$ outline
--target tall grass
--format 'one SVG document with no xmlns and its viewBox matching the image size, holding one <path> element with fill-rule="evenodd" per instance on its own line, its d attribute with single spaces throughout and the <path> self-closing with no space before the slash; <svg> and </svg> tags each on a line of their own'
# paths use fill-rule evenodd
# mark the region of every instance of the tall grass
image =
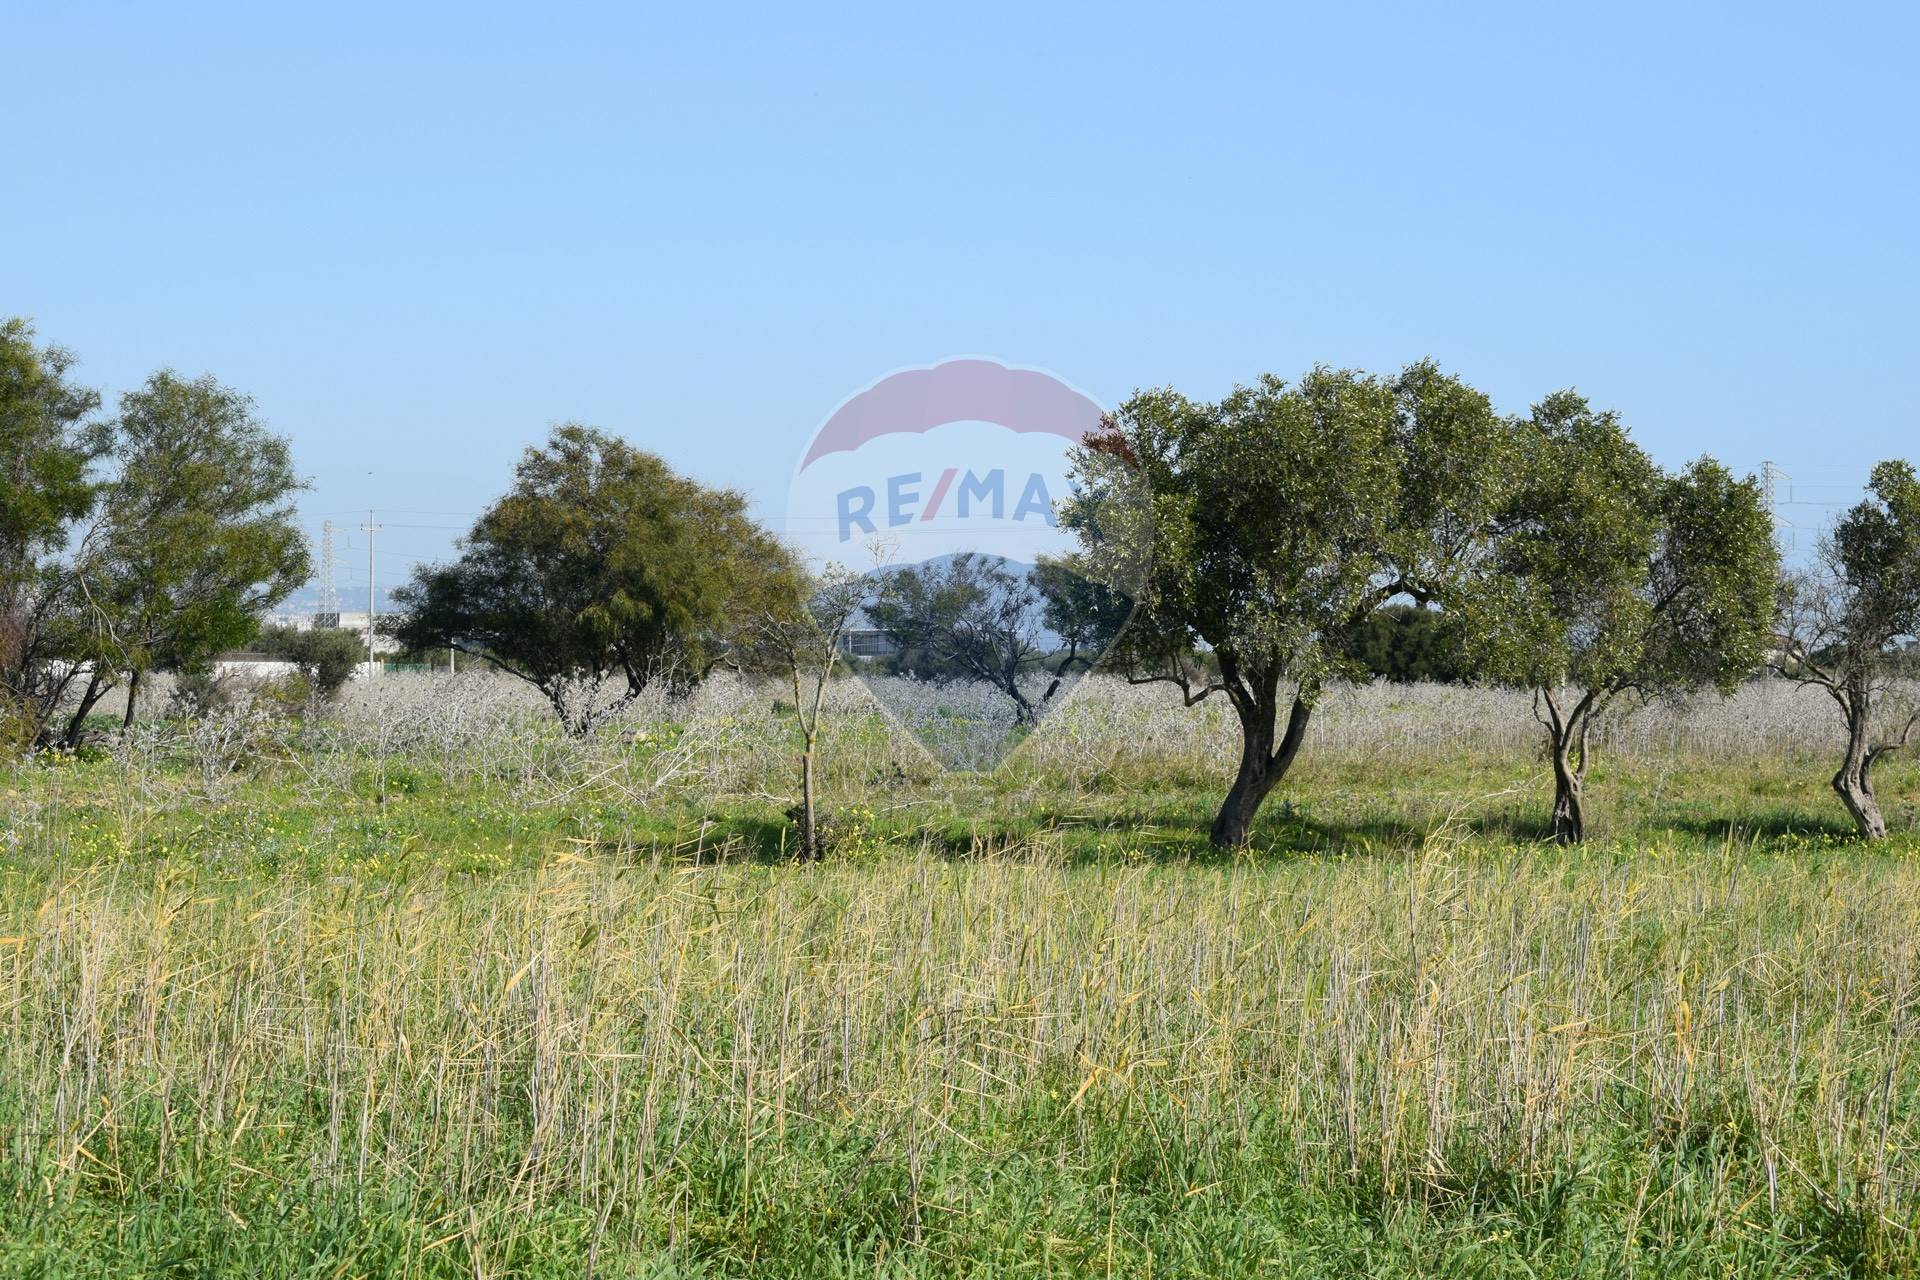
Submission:
<svg viewBox="0 0 1920 1280">
<path fill-rule="evenodd" d="M 1730 705 L 1653 711 L 1615 730 L 1616 791 L 1666 790 L 1622 808 L 1595 849 L 1560 854 L 1478 820 L 1534 768 L 1524 701 L 1449 691 L 1376 689 L 1343 694 L 1320 721 L 1318 760 L 1276 804 L 1274 853 L 1217 861 L 1158 854 L 1137 821 L 1153 787 L 1198 810 L 1231 737 L 1216 719 L 1096 681 L 992 780 L 941 777 L 888 733 L 848 685 L 827 756 L 837 803 L 898 810 L 870 844 L 819 867 L 770 864 L 730 817 L 773 810 L 787 767 L 787 738 L 763 690 L 717 684 L 693 706 L 656 705 L 589 743 L 563 742 L 504 684 L 390 681 L 324 723 L 280 727 L 242 746 L 198 726 L 149 726 L 109 761 L 0 770 L 0 1274 L 381 1275 L 1920 1275 L 1919 870 L 1906 853 L 1681 825 L 1673 818 L 1819 782 L 1824 740 L 1784 690 L 1761 686 Z M 1307 814 L 1345 813 L 1359 782 L 1438 796 L 1398 837 L 1319 852 Z M 452 871 L 466 845 L 518 846 L 501 870 Z M 962 846 L 942 832 L 956 821 L 1000 833 Z M 281 857 L 289 829 L 320 852 L 304 864 Z M 370 839 L 393 852 L 375 864 L 348 855 Z M 1080 848 L 1071 820 L 1111 841 Z"/>
<path fill-rule="evenodd" d="M 1810 866 L 1748 858 L 1474 859 L 1440 845 L 1418 860 L 1260 867 L 1064 869 L 1035 860 L 953 863 L 922 857 L 824 871 L 561 864 L 474 882 L 436 877 L 393 888 L 11 871 L 0 885 L 0 1123 L 13 1185 L 0 1216 L 17 1255 L 45 1247 L 149 1263 L 155 1241 L 213 1229 L 240 1258 L 257 1238 L 369 1273 L 503 1274 L 550 1259 L 653 1257 L 724 1274 L 856 1274 L 889 1257 L 902 1273 L 1051 1257 L 1060 1269 L 1236 1274 L 1290 1258 L 1353 1262 L 1363 1252 L 1465 1266 L 1470 1259 L 1853 1274 L 1906 1271 L 1920 1259 L 1920 1076 L 1908 1040 L 1920 1007 L 1920 874 L 1876 859 Z"/>
</svg>

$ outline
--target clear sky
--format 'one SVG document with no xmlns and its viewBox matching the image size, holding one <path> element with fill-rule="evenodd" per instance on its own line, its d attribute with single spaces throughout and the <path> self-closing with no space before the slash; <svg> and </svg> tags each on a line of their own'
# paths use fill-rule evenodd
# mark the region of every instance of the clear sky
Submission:
<svg viewBox="0 0 1920 1280">
<path fill-rule="evenodd" d="M 1213 397 L 1265 370 L 1293 376 L 1317 361 L 1385 370 L 1429 354 L 1515 409 L 1568 384 L 1623 413 L 1662 462 L 1710 451 L 1744 470 L 1773 458 L 1794 478 L 1786 515 L 1810 529 L 1852 497 L 1875 458 L 1920 453 L 1911 381 L 1920 354 L 1916 12 L 1905 6 L 1394 6 L 800 7 L 113 5 L 0 4 L 0 313 L 27 313 L 111 397 L 160 366 L 213 374 L 255 395 L 263 417 L 295 440 L 309 524 L 381 510 L 384 587 L 435 555 L 506 482 L 517 453 L 561 419 L 598 423 L 777 514 L 803 441 L 842 398 L 890 370 L 973 354 L 1048 369 L 1111 405 L 1145 384 Z M 339 584 L 364 594 L 364 544 L 354 531 Z"/>
</svg>

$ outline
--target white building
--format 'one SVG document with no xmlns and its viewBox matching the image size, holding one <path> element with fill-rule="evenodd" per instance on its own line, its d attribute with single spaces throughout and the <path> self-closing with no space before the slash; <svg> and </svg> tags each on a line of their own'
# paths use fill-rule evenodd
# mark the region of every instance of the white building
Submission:
<svg viewBox="0 0 1920 1280">
<path fill-rule="evenodd" d="M 267 625 L 287 626 L 300 631 L 319 629 L 340 629 L 364 638 L 367 634 L 369 614 L 365 611 L 331 614 L 309 613 L 274 613 L 265 615 L 262 620 Z M 373 646 L 376 655 L 389 655 L 402 651 L 399 642 L 381 629 L 385 624 L 395 619 L 396 615 L 375 615 L 374 641 Z"/>
</svg>

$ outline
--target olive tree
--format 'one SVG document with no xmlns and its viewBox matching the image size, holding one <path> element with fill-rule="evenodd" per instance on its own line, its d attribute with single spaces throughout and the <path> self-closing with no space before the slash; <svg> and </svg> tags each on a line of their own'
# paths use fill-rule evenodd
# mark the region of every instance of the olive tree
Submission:
<svg viewBox="0 0 1920 1280">
<path fill-rule="evenodd" d="M 705 487 L 674 472 L 663 460 L 593 428 L 570 424 L 556 428 L 544 446 L 529 448 L 517 466 L 513 488 L 480 516 L 451 564 L 423 566 L 396 596 L 407 613 L 396 634 L 409 648 L 451 647 L 478 657 L 537 688 L 570 734 L 586 735 L 656 683 L 684 690 L 729 659 L 769 602 L 793 591 L 797 568 L 792 554 L 748 516 L 742 493 Z M 611 683 L 616 692 L 604 701 L 600 693 Z"/>
<path fill-rule="evenodd" d="M 1066 504 L 1062 520 L 1080 535 L 1080 555 L 1102 581 L 1138 582 L 1137 609 L 1105 663 L 1131 681 L 1172 683 L 1189 705 L 1219 694 L 1233 708 L 1241 735 L 1240 763 L 1209 834 L 1215 846 L 1244 844 L 1259 808 L 1301 752 L 1315 705 L 1328 681 L 1358 675 L 1349 653 L 1354 630 L 1395 599 L 1448 602 L 1483 544 L 1508 483 L 1511 432 L 1482 393 L 1421 362 L 1390 378 L 1319 367 L 1292 385 L 1270 375 L 1211 404 L 1164 389 L 1135 394 L 1075 453 L 1077 496 Z"/>
<path fill-rule="evenodd" d="M 1773 666 L 1784 677 L 1825 690 L 1837 707 L 1845 729 L 1845 754 L 1831 784 L 1865 840 L 1882 839 L 1889 831 L 1874 789 L 1872 773 L 1880 759 L 1907 746 L 1920 720 L 1911 682 L 1901 680 L 1902 643 L 1909 645 L 1920 631 L 1920 481 L 1909 463 L 1888 460 L 1873 469 L 1870 497 L 1845 512 L 1821 543 L 1815 566 L 1786 579 Z"/>
<path fill-rule="evenodd" d="M 336 628 L 297 629 L 285 626 L 264 627 L 255 643 L 260 651 L 281 658 L 294 665 L 319 697 L 330 700 L 337 696 L 365 660 L 364 639 L 358 634 Z"/>
<path fill-rule="evenodd" d="M 1579 843 L 1586 835 L 1585 796 L 1594 726 L 1623 694 L 1647 699 L 1713 688 L 1726 692 L 1763 666 L 1779 568 L 1770 519 L 1755 480 L 1738 480 L 1712 459 L 1702 459 L 1678 474 L 1666 474 L 1635 444 L 1619 418 L 1569 391 L 1547 396 L 1517 428 L 1520 479 L 1499 519 L 1490 550 L 1459 602 L 1459 612 L 1479 670 L 1494 679 L 1532 689 L 1555 777 L 1551 834 L 1560 843 Z"/>
</svg>

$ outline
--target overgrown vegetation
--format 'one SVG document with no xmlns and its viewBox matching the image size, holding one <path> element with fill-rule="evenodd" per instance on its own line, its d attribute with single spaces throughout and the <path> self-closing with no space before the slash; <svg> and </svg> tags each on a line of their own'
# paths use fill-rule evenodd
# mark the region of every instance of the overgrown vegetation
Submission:
<svg viewBox="0 0 1920 1280">
<path fill-rule="evenodd" d="M 1914 764 L 1884 766 L 1891 837 L 1870 848 L 1834 819 L 1819 764 L 1839 737 L 1811 692 L 1773 683 L 1599 724 L 1589 845 L 1552 850 L 1546 770 L 1520 694 L 1420 686 L 1328 689 L 1303 760 L 1238 855 L 1213 853 L 1205 829 L 1239 733 L 1235 717 L 1097 676 L 993 775 L 944 774 L 885 724 L 855 682 L 834 681 L 825 700 L 819 788 L 835 837 L 823 863 L 791 865 L 791 689 L 718 676 L 689 701 L 649 695 L 594 735 L 572 738 L 510 680 L 473 675 L 360 683 L 327 718 L 289 720 L 242 707 L 193 722 L 138 721 L 113 756 L 13 764 L 0 771 L 0 1147 L 0 1272 L 159 1273 L 190 1255 L 199 1274 L 936 1276 L 1027 1271 L 1059 1275 L 1903 1275 L 1920 1270 L 1920 1073 L 1905 1038 L 1920 1008 Z"/>
<path fill-rule="evenodd" d="M 0 629 L 0 745 L 79 748 L 88 718 L 107 693 L 124 685 L 129 719 L 144 678 L 154 670 L 204 673 L 215 655 L 254 636 L 258 615 L 288 596 L 310 573 L 305 543 L 293 521 L 292 496 L 299 488 L 287 442 L 257 421 L 249 398 L 207 376 L 190 379 L 162 370 L 122 397 L 117 415 L 98 420 L 99 396 L 71 382 L 72 355 L 56 347 L 39 347 L 24 320 L 0 322 Z"/>
</svg>

